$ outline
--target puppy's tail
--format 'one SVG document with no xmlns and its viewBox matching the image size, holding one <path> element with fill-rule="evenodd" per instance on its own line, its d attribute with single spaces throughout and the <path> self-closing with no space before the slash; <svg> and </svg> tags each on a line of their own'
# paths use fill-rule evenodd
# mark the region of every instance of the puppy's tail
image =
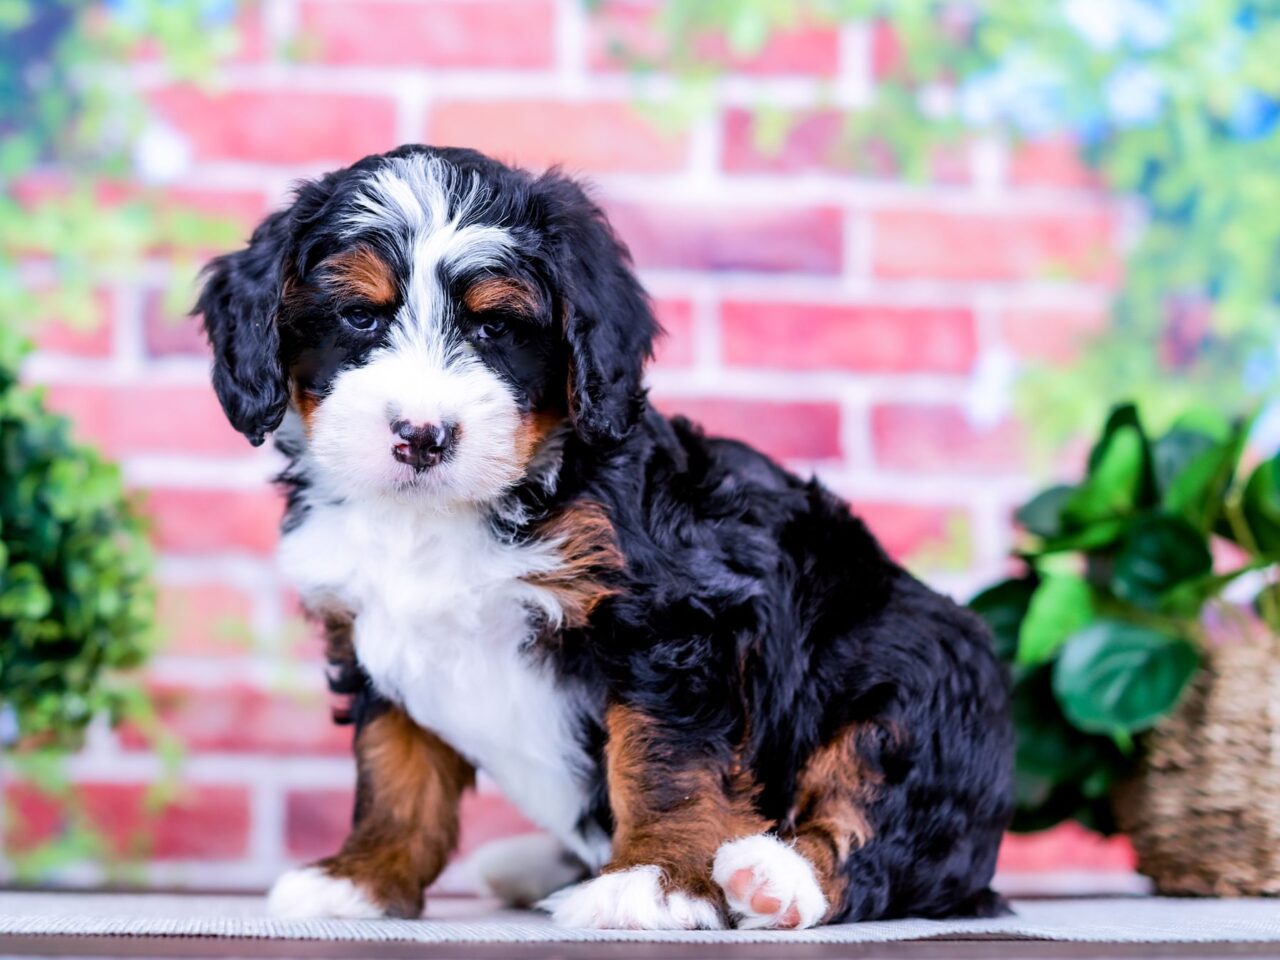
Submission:
<svg viewBox="0 0 1280 960">
<path fill-rule="evenodd" d="M 987 888 L 973 895 L 967 900 L 958 905 L 950 915 L 956 918 L 988 919 L 1014 915 L 1014 911 L 1008 901 L 1002 896 L 991 889 Z"/>
</svg>

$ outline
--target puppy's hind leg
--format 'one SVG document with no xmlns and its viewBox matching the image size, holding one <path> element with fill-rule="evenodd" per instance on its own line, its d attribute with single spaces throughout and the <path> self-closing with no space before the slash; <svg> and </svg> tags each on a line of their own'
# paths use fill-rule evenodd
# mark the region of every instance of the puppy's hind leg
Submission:
<svg viewBox="0 0 1280 960">
<path fill-rule="evenodd" d="M 555 838 L 543 833 L 531 833 L 492 841 L 479 848 L 463 863 L 462 868 L 475 884 L 479 892 L 492 896 L 513 907 L 529 907 L 587 876 L 587 868 Z"/>
</svg>

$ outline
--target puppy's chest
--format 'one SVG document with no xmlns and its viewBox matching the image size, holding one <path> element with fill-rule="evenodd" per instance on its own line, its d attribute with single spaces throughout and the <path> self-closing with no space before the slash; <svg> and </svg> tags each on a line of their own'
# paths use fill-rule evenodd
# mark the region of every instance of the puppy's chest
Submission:
<svg viewBox="0 0 1280 960">
<path fill-rule="evenodd" d="M 492 776 L 531 818 L 558 833 L 571 831 L 584 805 L 588 762 L 580 742 L 581 723 L 589 707 L 579 688 L 561 681 L 531 643 L 538 620 L 558 613 L 554 595 L 528 581 L 556 569 L 561 560 L 551 544 L 512 545 L 496 539 L 482 516 L 466 513 L 422 515 L 407 511 L 341 505 L 311 509 L 302 524 L 282 539 L 281 560 L 285 571 L 311 606 L 339 605 L 354 614 L 354 642 L 358 660 L 380 693 L 401 704 L 420 725 L 431 729 Z"/>
</svg>

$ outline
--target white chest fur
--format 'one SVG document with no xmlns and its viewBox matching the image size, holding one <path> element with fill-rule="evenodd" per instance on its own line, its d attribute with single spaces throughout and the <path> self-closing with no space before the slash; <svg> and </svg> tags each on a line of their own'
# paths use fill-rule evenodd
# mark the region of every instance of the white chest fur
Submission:
<svg viewBox="0 0 1280 960">
<path fill-rule="evenodd" d="M 399 504 L 377 503 L 312 506 L 301 524 L 283 538 L 280 550 L 283 569 L 309 604 L 336 602 L 355 614 L 354 641 L 357 658 L 381 694 L 402 705 L 418 723 L 434 732 L 492 777 L 530 819 L 546 828 L 593 867 L 605 854 L 600 843 L 582 839 L 575 828 L 586 805 L 585 774 L 588 762 L 576 727 L 585 706 L 577 690 L 558 682 L 551 669 L 528 650 L 531 609 L 540 609 L 554 619 L 560 614 L 552 595 L 521 578 L 553 569 L 560 560 L 550 545 L 515 546 L 498 541 L 478 512 L 431 513 Z"/>
</svg>

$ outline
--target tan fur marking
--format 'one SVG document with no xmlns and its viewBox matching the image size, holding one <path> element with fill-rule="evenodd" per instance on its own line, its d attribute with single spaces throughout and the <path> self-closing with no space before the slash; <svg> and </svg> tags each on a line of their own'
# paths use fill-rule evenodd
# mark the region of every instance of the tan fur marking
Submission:
<svg viewBox="0 0 1280 960">
<path fill-rule="evenodd" d="M 847 883 L 841 866 L 852 852 L 870 842 L 874 835 L 866 810 L 879 785 L 879 777 L 866 769 L 859 752 L 859 742 L 864 737 L 877 734 L 877 728 L 867 725 L 857 725 L 844 729 L 829 743 L 815 750 L 799 775 L 791 821 L 794 827 L 787 831 L 795 840 L 796 849 L 812 863 L 830 908 L 834 911 L 843 902 Z"/>
<path fill-rule="evenodd" d="M 361 298 L 378 305 L 389 305 L 396 299 L 396 286 L 394 274 L 389 264 L 371 248 L 365 245 L 360 245 L 348 250 L 332 255 L 323 261 L 322 270 L 328 284 L 343 293 Z"/>
<path fill-rule="evenodd" d="M 707 764 L 706 758 L 677 756 L 658 737 L 653 720 L 634 708 L 615 704 L 606 711 L 606 762 L 609 799 L 615 823 L 612 859 L 605 871 L 616 871 L 650 863 L 662 868 L 668 889 L 678 889 L 711 901 L 725 911 L 722 893 L 709 875 L 716 850 L 726 841 L 767 831 L 771 825 L 753 808 L 756 788 L 748 772 L 736 764 L 726 769 Z"/>
<path fill-rule="evenodd" d="M 357 773 L 356 825 L 338 854 L 316 864 L 331 875 L 351 879 L 389 915 L 410 918 L 422 913 L 424 889 L 441 873 L 458 840 L 458 802 L 463 791 L 474 784 L 474 768 L 438 737 L 416 725 L 401 709 L 393 707 L 363 725 L 356 739 Z"/>
<path fill-rule="evenodd" d="M 527 468 L 543 442 L 565 419 L 565 414 L 551 411 L 522 412 L 515 440 L 516 456 L 523 469 Z"/>
<path fill-rule="evenodd" d="M 625 566 L 625 560 L 619 549 L 612 523 L 603 507 L 594 501 L 581 500 L 574 503 L 544 523 L 538 530 L 538 537 L 555 543 L 562 561 L 555 570 L 530 576 L 528 582 L 552 592 L 564 612 L 564 626 L 572 628 L 586 627 L 596 606 L 619 591 L 611 581 Z"/>
<path fill-rule="evenodd" d="M 473 313 L 482 313 L 499 310 L 509 311 L 521 314 L 532 315 L 537 312 L 539 306 L 536 292 L 526 284 L 512 278 L 492 277 L 477 281 L 465 293 L 463 299 L 464 306 Z"/>
<path fill-rule="evenodd" d="M 309 438 L 312 432 L 314 416 L 320 402 L 318 397 L 294 383 L 292 389 L 292 395 L 293 405 L 303 422 L 304 431 Z"/>
</svg>

